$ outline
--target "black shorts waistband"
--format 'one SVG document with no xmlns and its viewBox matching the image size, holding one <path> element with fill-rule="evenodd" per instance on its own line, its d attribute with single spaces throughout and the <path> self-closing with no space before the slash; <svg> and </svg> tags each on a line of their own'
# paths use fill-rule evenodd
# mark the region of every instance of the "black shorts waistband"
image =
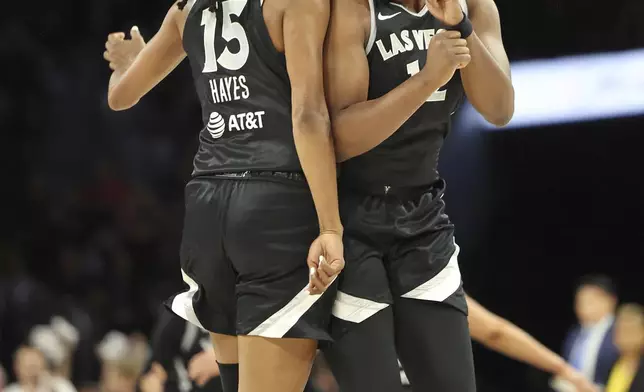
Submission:
<svg viewBox="0 0 644 392">
<path fill-rule="evenodd" d="M 444 193 L 446 186 L 444 179 L 439 179 L 433 183 L 427 185 L 411 186 L 398 186 L 384 185 L 366 184 L 354 181 L 342 181 L 340 185 L 341 189 L 346 189 L 360 194 L 374 196 L 379 196 L 383 197 L 388 196 L 394 197 L 405 200 L 406 199 L 412 199 L 424 194 L 431 193 L 435 198 L 440 196 Z"/>
<path fill-rule="evenodd" d="M 221 178 L 237 179 L 268 178 L 276 178 L 295 181 L 302 182 L 306 182 L 306 179 L 303 173 L 299 172 L 268 171 L 246 171 L 242 172 L 234 172 L 214 173 L 209 175 L 210 177 Z"/>
</svg>

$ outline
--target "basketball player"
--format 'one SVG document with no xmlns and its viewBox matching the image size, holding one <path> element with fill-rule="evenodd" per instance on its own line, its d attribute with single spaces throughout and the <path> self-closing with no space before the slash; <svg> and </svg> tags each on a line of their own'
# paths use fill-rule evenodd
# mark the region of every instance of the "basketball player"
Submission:
<svg viewBox="0 0 644 392">
<path fill-rule="evenodd" d="M 354 392 L 400 391 L 396 350 L 414 389 L 419 391 L 472 392 L 476 390 L 466 303 L 457 258 L 459 249 L 454 240 L 454 228 L 446 214 L 443 199 L 446 184 L 438 175 L 437 166 L 440 149 L 450 129 L 450 118 L 466 94 L 475 108 L 491 123 L 502 126 L 512 118 L 514 97 L 508 61 L 501 38 L 499 15 L 493 0 L 340 0 L 334 0 L 325 54 L 327 92 L 338 159 L 343 161 L 340 181 L 342 218 L 345 225 L 345 249 L 347 268 L 343 274 L 334 313 L 333 332 L 339 339 L 326 354 L 342 390 Z"/>
<path fill-rule="evenodd" d="M 157 374 L 164 381 L 162 390 L 166 392 L 187 392 L 192 391 L 221 392 L 221 383 L 218 376 L 218 369 L 208 333 L 193 324 L 188 322 L 164 308 L 160 315 L 151 338 L 151 364 L 158 364 L 161 368 L 150 367 L 148 374 Z M 201 365 L 202 357 L 207 362 Z M 198 369 L 203 365 L 208 365 L 202 369 Z"/>
<path fill-rule="evenodd" d="M 169 305 L 179 316 L 211 332 L 225 391 L 255 392 L 259 390 L 280 392 L 301 391 L 306 383 L 318 341 L 330 339 L 326 330 L 334 293 L 323 294 L 343 267 L 342 231 L 337 204 L 335 157 L 323 87 L 322 52 L 330 12 L 328 0 L 183 0 L 170 9 L 157 35 L 146 45 L 135 28 L 129 41 L 122 32 L 109 36 L 105 56 L 113 70 L 107 101 L 115 111 L 130 108 L 185 58 L 189 57 L 203 111 L 204 128 L 200 132 L 193 177 L 186 187 L 186 209 L 181 256 L 182 274 L 189 290 L 174 297 Z M 133 50 L 117 52 L 122 43 Z"/>
</svg>

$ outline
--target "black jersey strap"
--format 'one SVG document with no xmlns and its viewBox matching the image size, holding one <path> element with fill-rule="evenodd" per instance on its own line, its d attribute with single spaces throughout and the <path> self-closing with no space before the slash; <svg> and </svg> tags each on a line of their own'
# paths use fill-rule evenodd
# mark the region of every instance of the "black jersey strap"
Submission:
<svg viewBox="0 0 644 392">
<path fill-rule="evenodd" d="M 445 26 L 445 29 L 448 30 L 459 31 L 461 34 L 461 38 L 466 39 L 473 33 L 473 26 L 470 20 L 467 15 L 463 11 L 463 18 L 460 23 L 452 26 Z"/>
</svg>

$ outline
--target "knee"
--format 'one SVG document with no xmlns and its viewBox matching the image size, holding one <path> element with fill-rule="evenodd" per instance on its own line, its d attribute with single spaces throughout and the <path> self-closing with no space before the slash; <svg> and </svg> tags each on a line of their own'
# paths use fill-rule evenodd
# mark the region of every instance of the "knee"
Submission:
<svg viewBox="0 0 644 392">
<path fill-rule="evenodd" d="M 212 343 L 214 347 L 216 357 L 218 362 L 222 364 L 235 364 L 239 363 L 238 346 L 237 337 L 235 336 L 226 335 L 211 333 L 211 337 Z"/>
</svg>

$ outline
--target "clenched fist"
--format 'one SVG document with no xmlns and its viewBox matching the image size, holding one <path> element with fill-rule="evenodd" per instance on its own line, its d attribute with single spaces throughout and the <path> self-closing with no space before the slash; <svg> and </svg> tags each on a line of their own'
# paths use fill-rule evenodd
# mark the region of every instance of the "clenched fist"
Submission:
<svg viewBox="0 0 644 392">
<path fill-rule="evenodd" d="M 322 233 L 312 244 L 309 251 L 307 262 L 310 272 L 309 293 L 313 295 L 324 293 L 326 290 L 334 281 L 344 268 L 345 262 L 343 252 L 343 247 L 342 234 L 330 232 L 328 233 Z"/>
<path fill-rule="evenodd" d="M 471 60 L 470 53 L 466 40 L 461 38 L 460 32 L 440 30 L 431 40 L 427 53 L 427 61 L 425 66 L 422 71 L 428 79 L 440 86 L 447 84 L 453 76 L 456 70 L 461 69 L 467 66 Z"/>
</svg>

